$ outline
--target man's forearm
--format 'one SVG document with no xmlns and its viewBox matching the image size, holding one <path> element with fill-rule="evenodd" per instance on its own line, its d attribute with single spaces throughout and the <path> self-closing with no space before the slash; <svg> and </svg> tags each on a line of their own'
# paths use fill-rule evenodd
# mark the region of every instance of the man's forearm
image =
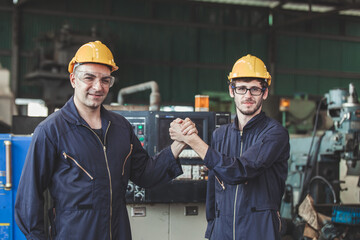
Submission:
<svg viewBox="0 0 360 240">
<path fill-rule="evenodd" d="M 197 134 L 191 134 L 193 135 L 188 135 L 185 139 L 185 143 L 188 145 L 199 155 L 202 160 L 204 160 L 206 154 L 209 147 Z"/>
<path fill-rule="evenodd" d="M 171 145 L 171 150 L 175 159 L 177 159 L 180 154 L 185 147 L 186 147 L 186 143 L 177 141 L 174 141 Z"/>
</svg>

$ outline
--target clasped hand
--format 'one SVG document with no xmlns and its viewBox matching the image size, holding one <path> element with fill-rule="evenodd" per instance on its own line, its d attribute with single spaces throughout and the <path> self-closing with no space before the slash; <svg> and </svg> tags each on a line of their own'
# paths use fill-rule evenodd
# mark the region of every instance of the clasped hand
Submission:
<svg viewBox="0 0 360 240">
<path fill-rule="evenodd" d="M 174 120 L 170 123 L 169 133 L 172 140 L 182 142 L 186 142 L 186 140 L 190 135 L 194 134 L 198 134 L 198 130 L 196 128 L 195 124 L 188 118 L 182 119 L 178 118 Z"/>
</svg>

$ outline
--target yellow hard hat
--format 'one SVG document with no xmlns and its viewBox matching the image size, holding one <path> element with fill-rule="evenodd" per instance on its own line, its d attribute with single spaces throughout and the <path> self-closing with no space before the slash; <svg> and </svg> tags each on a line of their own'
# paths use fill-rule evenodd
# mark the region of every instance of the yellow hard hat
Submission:
<svg viewBox="0 0 360 240">
<path fill-rule="evenodd" d="M 249 77 L 260 78 L 265 80 L 270 87 L 271 83 L 271 76 L 262 60 L 256 57 L 249 54 L 245 56 L 236 61 L 236 62 L 233 67 L 232 72 L 230 72 L 228 78 L 230 82 L 234 79 L 239 78 L 245 78 Z"/>
<path fill-rule="evenodd" d="M 116 65 L 112 54 L 108 47 L 99 41 L 94 41 L 96 42 L 90 42 L 83 45 L 79 48 L 75 55 L 69 63 L 68 68 L 69 73 L 72 73 L 74 69 L 74 65 L 77 63 L 97 63 L 106 65 L 110 67 L 111 67 L 111 72 L 118 70 L 118 68 Z"/>
</svg>

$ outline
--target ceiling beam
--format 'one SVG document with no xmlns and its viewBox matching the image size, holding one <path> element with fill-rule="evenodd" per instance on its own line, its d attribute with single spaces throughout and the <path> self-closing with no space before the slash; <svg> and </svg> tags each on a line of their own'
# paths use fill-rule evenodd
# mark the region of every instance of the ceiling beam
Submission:
<svg viewBox="0 0 360 240">
<path fill-rule="evenodd" d="M 284 35 L 298 37 L 304 37 L 320 39 L 333 40 L 339 41 L 354 42 L 360 43 L 360 37 L 358 36 L 346 36 L 329 34 L 319 33 L 312 33 L 300 32 L 284 31 L 280 30 L 276 32 L 279 35 Z"/>
</svg>

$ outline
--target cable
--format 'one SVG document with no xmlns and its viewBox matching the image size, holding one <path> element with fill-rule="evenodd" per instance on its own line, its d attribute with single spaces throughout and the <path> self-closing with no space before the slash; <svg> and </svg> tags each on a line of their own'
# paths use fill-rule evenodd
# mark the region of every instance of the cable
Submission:
<svg viewBox="0 0 360 240">
<path fill-rule="evenodd" d="M 311 183 L 315 180 L 322 180 L 330 189 L 332 193 L 334 201 L 334 204 L 338 203 L 337 202 L 337 200 L 334 188 L 333 187 L 330 183 L 330 182 L 325 179 L 324 177 L 318 175 L 311 178 L 310 182 L 309 180 L 308 194 L 310 191 Z"/>
<path fill-rule="evenodd" d="M 318 105 L 318 107 L 316 112 L 316 116 L 313 130 L 312 140 L 310 146 L 310 148 L 308 154 L 307 165 L 308 165 L 310 157 L 309 159 L 309 157 L 311 153 L 312 148 L 316 133 L 317 129 L 318 119 L 320 111 L 321 103 L 327 98 L 325 97 L 321 99 Z"/>
<path fill-rule="evenodd" d="M 322 102 L 323 101 L 327 98 L 325 97 L 320 100 L 320 101 L 317 108 L 315 121 L 313 130 L 312 139 L 310 145 L 309 152 L 308 152 L 306 164 L 304 168 L 304 179 L 300 192 L 300 199 L 298 200 L 302 201 L 305 198 L 304 193 L 304 186 L 307 186 L 309 181 L 309 179 L 311 176 L 311 171 L 309 174 L 309 167 L 313 165 L 313 161 L 316 161 L 318 152 L 319 151 L 322 139 L 324 137 L 325 133 L 319 138 L 318 144 L 314 155 L 311 155 L 312 149 L 314 142 L 316 134 L 317 129 L 318 119 Z M 313 160 L 312 162 L 310 161 Z"/>
</svg>

